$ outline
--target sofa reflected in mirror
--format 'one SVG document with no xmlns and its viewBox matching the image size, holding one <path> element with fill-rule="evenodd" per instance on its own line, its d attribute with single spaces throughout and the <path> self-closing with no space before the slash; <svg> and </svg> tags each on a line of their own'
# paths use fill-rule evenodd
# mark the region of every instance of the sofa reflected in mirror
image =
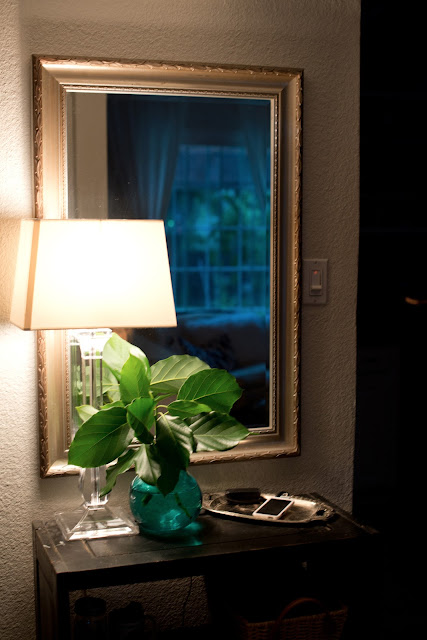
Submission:
<svg viewBox="0 0 427 640">
<path fill-rule="evenodd" d="M 174 355 L 187 354 L 198 357 L 212 368 L 224 368 L 236 377 L 237 381 L 243 390 L 242 396 L 233 409 L 232 414 L 247 427 L 254 430 L 269 429 L 269 363 L 266 355 L 269 351 L 269 317 L 248 311 L 232 313 L 198 313 L 178 314 L 178 323 L 176 328 L 115 330 L 124 338 L 142 349 L 147 356 L 151 364 L 161 359 Z"/>
</svg>

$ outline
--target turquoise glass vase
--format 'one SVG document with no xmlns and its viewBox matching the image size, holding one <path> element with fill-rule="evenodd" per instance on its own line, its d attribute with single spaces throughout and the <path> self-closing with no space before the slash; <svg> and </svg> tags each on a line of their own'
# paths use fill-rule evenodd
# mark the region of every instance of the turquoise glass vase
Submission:
<svg viewBox="0 0 427 640">
<path fill-rule="evenodd" d="M 202 493 L 195 479 L 186 472 L 182 470 L 175 488 L 168 495 L 163 495 L 156 486 L 149 485 L 137 476 L 133 480 L 130 489 L 130 507 L 134 517 L 142 531 L 158 535 L 166 534 L 183 529 L 196 519 L 202 508 Z"/>
</svg>

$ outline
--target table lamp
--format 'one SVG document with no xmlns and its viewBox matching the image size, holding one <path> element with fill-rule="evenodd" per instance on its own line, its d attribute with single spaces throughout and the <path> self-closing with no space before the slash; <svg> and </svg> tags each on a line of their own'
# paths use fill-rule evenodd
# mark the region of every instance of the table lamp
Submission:
<svg viewBox="0 0 427 640">
<path fill-rule="evenodd" d="M 82 362 L 82 389 L 90 404 L 98 408 L 102 403 L 102 356 L 103 348 L 113 328 L 166 327 L 176 326 L 176 318 L 163 220 L 78 220 L 28 219 L 21 221 L 14 289 L 10 318 L 12 323 L 25 330 L 71 330 L 80 347 Z M 54 514 L 66 540 L 89 539 L 139 533 L 136 524 L 121 510 L 107 506 L 108 497 L 100 496 L 105 468 L 80 470 L 79 484 L 85 501 L 79 508 Z"/>
</svg>

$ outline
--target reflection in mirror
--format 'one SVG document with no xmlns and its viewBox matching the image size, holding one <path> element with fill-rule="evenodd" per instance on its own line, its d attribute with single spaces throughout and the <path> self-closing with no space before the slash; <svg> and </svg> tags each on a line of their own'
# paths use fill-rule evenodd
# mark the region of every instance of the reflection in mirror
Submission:
<svg viewBox="0 0 427 640">
<path fill-rule="evenodd" d="M 165 221 L 178 321 L 176 330 L 131 330 L 125 335 L 120 328 L 111 327 L 144 350 L 151 363 L 172 354 L 188 353 L 233 373 L 244 390 L 240 404 L 235 406 L 236 415 L 253 433 L 232 451 L 195 453 L 192 463 L 299 455 L 300 343 L 300 247 L 302 71 L 298 70 L 144 62 L 73 60 L 33 56 L 35 217 L 54 218 L 157 218 Z M 38 332 L 38 354 L 41 476 L 76 473 L 77 469 L 67 464 L 67 451 L 76 423 L 75 408 L 82 400 L 74 369 L 80 361 L 66 331 Z M 115 257 L 107 256 L 96 277 L 106 277 Z M 89 287 L 96 281 L 91 273 Z"/>
<path fill-rule="evenodd" d="M 69 94 L 67 108 L 71 118 L 67 145 L 75 162 L 69 164 L 68 217 L 148 218 L 165 220 L 178 324 L 176 328 L 127 331 L 126 338 L 145 352 L 151 363 L 171 355 L 185 353 L 201 358 L 212 367 L 228 369 L 245 391 L 234 409 L 234 416 L 249 428 L 269 431 L 270 232 L 270 100 L 122 94 L 99 94 L 74 92 Z M 74 388 L 73 401 L 79 405 L 81 399 Z"/>
</svg>

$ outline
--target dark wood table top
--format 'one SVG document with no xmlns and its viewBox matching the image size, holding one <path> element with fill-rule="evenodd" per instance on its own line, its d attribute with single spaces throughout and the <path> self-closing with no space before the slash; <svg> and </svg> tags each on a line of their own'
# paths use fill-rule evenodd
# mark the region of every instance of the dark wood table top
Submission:
<svg viewBox="0 0 427 640">
<path fill-rule="evenodd" d="M 332 505 L 334 509 L 334 516 L 327 521 L 300 525 L 283 525 L 232 519 L 203 512 L 195 522 L 183 531 L 167 537 L 156 537 L 145 534 L 141 535 L 107 538 L 90 541 L 64 541 L 54 520 L 45 523 L 40 521 L 33 522 L 35 553 L 38 561 L 46 573 L 55 574 L 70 590 L 80 588 L 83 580 L 86 588 L 111 584 L 122 584 L 195 575 L 201 575 L 220 570 L 230 562 L 266 560 L 269 554 L 292 554 L 294 558 L 308 559 L 316 554 L 320 545 L 323 554 L 340 547 L 372 541 L 378 532 L 359 523 L 349 514 Z M 320 499 L 327 504 L 331 504 L 321 496 L 311 493 L 308 497 Z"/>
</svg>

